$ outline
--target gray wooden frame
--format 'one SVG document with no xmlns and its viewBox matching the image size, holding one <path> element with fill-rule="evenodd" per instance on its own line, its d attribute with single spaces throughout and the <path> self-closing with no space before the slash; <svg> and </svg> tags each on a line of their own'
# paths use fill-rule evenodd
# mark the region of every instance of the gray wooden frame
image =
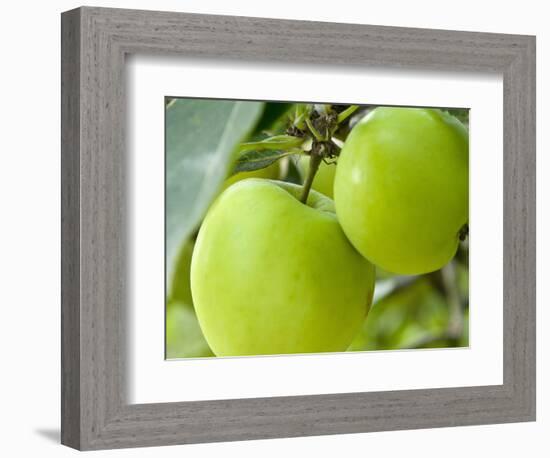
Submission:
<svg viewBox="0 0 550 458">
<path fill-rule="evenodd" d="M 346 433 L 526 421 L 535 420 L 535 37 L 527 36 L 281 20 L 83 7 L 62 14 L 62 443 L 81 450 Z M 504 80 L 504 385 L 452 388 L 155 404 L 131 405 L 126 401 L 125 340 L 126 275 L 125 96 L 125 55 L 137 53 L 168 54 L 290 63 L 305 63 L 497 72 Z"/>
</svg>

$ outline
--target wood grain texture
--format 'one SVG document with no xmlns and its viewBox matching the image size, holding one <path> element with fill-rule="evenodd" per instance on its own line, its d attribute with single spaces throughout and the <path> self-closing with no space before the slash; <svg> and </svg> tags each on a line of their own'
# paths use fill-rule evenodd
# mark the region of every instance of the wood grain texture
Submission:
<svg viewBox="0 0 550 458">
<path fill-rule="evenodd" d="M 80 228 L 79 198 L 80 194 L 80 168 L 79 164 L 80 138 L 80 73 L 79 69 L 80 57 L 80 16 L 78 11 L 70 11 L 63 17 L 61 33 L 61 89 L 62 97 L 61 104 L 62 120 L 61 143 L 61 220 L 61 252 L 62 262 L 61 279 L 62 285 L 61 296 L 62 306 L 61 347 L 62 370 L 61 379 L 61 408 L 62 412 L 61 435 L 62 443 L 79 449 L 80 443 L 80 342 L 78 329 L 80 321 L 80 280 L 79 276 L 80 260 L 79 240 Z"/>
<path fill-rule="evenodd" d="M 62 380 L 62 443 L 78 449 L 98 449 L 437 427 L 534 420 L 535 414 L 535 38 L 525 36 L 189 14 L 95 8 L 84 8 L 62 14 L 62 219 Z M 361 67 L 376 66 L 457 71 L 499 72 L 504 76 L 504 385 L 492 386 L 380 392 L 137 405 L 128 404 L 126 394 L 125 342 L 127 306 L 126 189 L 125 106 L 124 57 L 136 53 L 253 61 L 290 65 L 307 64 Z"/>
</svg>

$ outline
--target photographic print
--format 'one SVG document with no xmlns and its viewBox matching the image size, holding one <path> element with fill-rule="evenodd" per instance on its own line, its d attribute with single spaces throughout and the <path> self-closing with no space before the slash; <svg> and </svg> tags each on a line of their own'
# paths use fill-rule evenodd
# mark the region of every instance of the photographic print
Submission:
<svg viewBox="0 0 550 458">
<path fill-rule="evenodd" d="M 469 109 L 207 99 L 167 97 L 165 101 L 166 254 L 165 351 L 166 359 L 253 356 L 462 347 L 469 346 L 469 226 Z"/>
</svg>

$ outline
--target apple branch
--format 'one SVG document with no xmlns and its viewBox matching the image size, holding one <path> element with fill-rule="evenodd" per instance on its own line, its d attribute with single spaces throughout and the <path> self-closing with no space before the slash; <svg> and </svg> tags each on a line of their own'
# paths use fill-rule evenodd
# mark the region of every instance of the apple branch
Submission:
<svg viewBox="0 0 550 458">
<path fill-rule="evenodd" d="M 316 154 L 313 150 L 310 156 L 309 167 L 306 179 L 304 183 L 301 197 L 300 201 L 305 204 L 307 201 L 308 197 L 315 175 L 317 172 L 320 164 L 322 160 L 322 155 Z"/>
</svg>

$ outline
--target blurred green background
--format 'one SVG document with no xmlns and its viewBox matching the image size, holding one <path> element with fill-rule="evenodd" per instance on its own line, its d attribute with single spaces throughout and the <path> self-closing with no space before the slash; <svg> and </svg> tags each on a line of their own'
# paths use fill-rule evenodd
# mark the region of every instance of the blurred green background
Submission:
<svg viewBox="0 0 550 458">
<path fill-rule="evenodd" d="M 267 168 L 252 172 L 243 172 L 230 176 L 240 143 L 259 140 L 268 136 L 286 132 L 289 114 L 296 106 L 290 103 L 197 99 L 180 99 L 166 98 L 166 331 L 165 354 L 167 359 L 214 356 L 204 338 L 195 314 L 189 283 L 190 262 L 195 238 L 203 218 L 210 204 L 223 189 L 238 180 L 250 176 L 279 179 L 302 184 L 305 159 L 285 158 Z M 355 351 L 455 347 L 469 346 L 469 298 L 468 241 L 461 243 L 454 259 L 439 271 L 419 276 L 400 276 L 378 270 L 373 304 L 360 331 L 347 351 Z M 313 187 L 331 197 L 331 185 L 336 165 L 322 164 Z M 339 135 L 343 141 L 350 128 L 373 107 L 362 106 Z M 469 109 L 456 109 L 447 110 L 468 126 Z"/>
</svg>

